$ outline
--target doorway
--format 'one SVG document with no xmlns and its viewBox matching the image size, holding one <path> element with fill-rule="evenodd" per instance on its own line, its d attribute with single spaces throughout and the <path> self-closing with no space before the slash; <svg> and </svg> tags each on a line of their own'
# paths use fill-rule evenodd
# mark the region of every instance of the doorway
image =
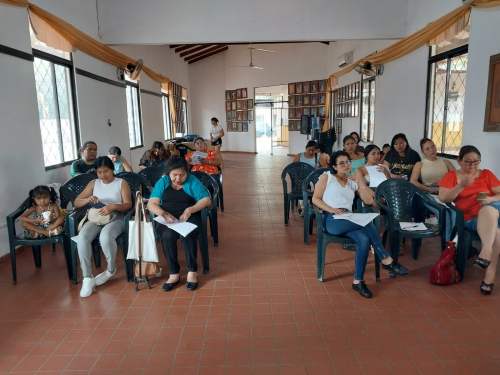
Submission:
<svg viewBox="0 0 500 375">
<path fill-rule="evenodd" d="M 256 150 L 258 154 L 277 155 L 287 155 L 289 144 L 288 121 L 288 85 L 279 85 L 277 86 L 259 87 L 255 89 L 255 113 L 256 143 Z"/>
</svg>

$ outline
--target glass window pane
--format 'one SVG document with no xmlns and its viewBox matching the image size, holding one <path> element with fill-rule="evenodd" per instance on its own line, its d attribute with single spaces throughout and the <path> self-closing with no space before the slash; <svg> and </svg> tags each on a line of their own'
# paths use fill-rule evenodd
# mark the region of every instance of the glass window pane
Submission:
<svg viewBox="0 0 500 375">
<path fill-rule="evenodd" d="M 69 88 L 70 76 L 70 72 L 69 68 L 55 64 L 56 83 L 58 100 L 59 115 L 61 127 L 61 137 L 63 145 L 63 153 L 64 161 L 71 161 L 77 159 L 76 148 L 76 138 L 72 92 Z"/>
<path fill-rule="evenodd" d="M 127 85 L 126 90 L 127 112 L 129 133 L 130 147 L 142 146 L 141 126 L 139 108 L 139 97 L 138 99 L 139 92 L 138 88 L 133 86 Z"/>
<path fill-rule="evenodd" d="M 442 152 L 443 136 L 443 127 L 445 112 L 446 80 L 448 65 L 448 59 L 431 64 L 431 81 L 429 97 L 430 99 L 430 109 L 428 117 L 428 137 L 432 139 L 438 148 L 439 152 Z"/>
<path fill-rule="evenodd" d="M 363 81 L 362 84 L 362 95 L 361 99 L 362 103 L 361 124 L 361 136 L 362 140 L 366 142 L 368 138 L 368 133 L 369 111 L 369 97 L 370 93 L 369 86 L 369 81 Z"/>
<path fill-rule="evenodd" d="M 375 125 L 374 120 L 375 98 L 375 80 L 371 80 L 370 83 L 370 112 L 369 121 L 368 142 L 373 142 L 374 136 L 374 129 Z"/>
<path fill-rule="evenodd" d="M 172 138 L 171 122 L 170 111 L 169 103 L 169 99 L 167 96 L 163 96 L 163 109 L 164 121 L 165 135 L 165 139 L 167 140 Z"/>
</svg>

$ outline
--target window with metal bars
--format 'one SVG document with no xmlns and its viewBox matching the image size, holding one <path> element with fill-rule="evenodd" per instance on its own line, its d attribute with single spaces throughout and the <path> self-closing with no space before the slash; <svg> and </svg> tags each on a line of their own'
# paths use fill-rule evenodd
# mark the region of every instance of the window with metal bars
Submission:
<svg viewBox="0 0 500 375">
<path fill-rule="evenodd" d="M 362 141 L 367 142 L 373 142 L 374 138 L 375 118 L 374 119 L 375 107 L 375 86 L 376 84 L 375 77 L 364 79 L 361 84 L 361 97 L 360 136 Z"/>
<path fill-rule="evenodd" d="M 34 69 L 40 126 L 45 168 L 50 169 L 55 167 L 68 165 L 78 158 L 77 150 L 79 141 L 74 74 L 72 61 L 33 49 L 34 59 Z"/>
<path fill-rule="evenodd" d="M 183 119 L 182 119 L 184 127 L 184 134 L 189 134 L 188 114 L 187 101 L 183 99 L 182 102 L 182 111 Z"/>
<path fill-rule="evenodd" d="M 464 112 L 464 104 L 468 59 L 468 44 L 430 57 L 429 62 L 428 97 L 427 105 L 426 126 L 426 136 L 432 139 L 436 145 L 438 150 L 438 154 L 444 156 L 456 157 L 462 145 L 463 118 Z M 437 49 L 433 48 L 430 55 Z"/>
<path fill-rule="evenodd" d="M 162 99 L 163 105 L 164 126 L 165 136 L 165 140 L 169 140 L 173 138 L 172 131 L 172 125 L 170 107 L 170 103 L 168 95 L 163 95 Z"/>
<path fill-rule="evenodd" d="M 139 86 L 126 80 L 126 90 L 127 112 L 129 135 L 130 145 L 131 149 L 137 148 L 143 146 L 142 124 L 141 117 L 141 111 L 139 90 Z"/>
</svg>

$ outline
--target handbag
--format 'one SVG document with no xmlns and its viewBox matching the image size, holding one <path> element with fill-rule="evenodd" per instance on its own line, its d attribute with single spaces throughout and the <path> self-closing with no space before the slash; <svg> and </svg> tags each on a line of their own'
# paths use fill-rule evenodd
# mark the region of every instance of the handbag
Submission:
<svg viewBox="0 0 500 375">
<path fill-rule="evenodd" d="M 456 266 L 455 262 L 456 252 L 455 242 L 447 241 L 447 245 L 436 264 L 432 267 L 430 274 L 430 282 L 434 284 L 444 285 L 448 285 L 453 284 L 459 282 L 461 278 Z"/>
<path fill-rule="evenodd" d="M 135 216 L 134 220 L 129 220 L 129 245 L 127 259 L 132 259 L 136 261 L 134 268 L 134 274 L 136 278 L 156 276 L 160 271 L 158 264 L 159 260 L 156 246 L 156 242 L 152 223 L 150 222 L 149 217 L 146 213 L 141 193 L 137 192 L 136 197 Z M 141 222 L 141 213 L 144 219 Z"/>
<path fill-rule="evenodd" d="M 78 226 L 78 232 L 81 232 L 80 231 L 87 220 L 92 223 L 99 226 L 103 226 L 109 223 L 114 220 L 116 216 L 114 214 L 102 215 L 99 214 L 99 209 L 95 208 L 91 208 L 87 210 L 86 214 L 82 220 L 80 222 Z"/>
</svg>

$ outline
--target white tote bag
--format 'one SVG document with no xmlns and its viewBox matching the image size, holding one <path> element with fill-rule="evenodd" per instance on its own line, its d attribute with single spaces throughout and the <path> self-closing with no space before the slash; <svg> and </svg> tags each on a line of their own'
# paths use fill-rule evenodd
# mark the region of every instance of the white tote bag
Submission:
<svg viewBox="0 0 500 375">
<path fill-rule="evenodd" d="M 153 229 L 153 224 L 149 220 L 149 216 L 146 214 L 141 194 L 137 191 L 135 213 L 135 220 L 130 220 L 129 223 L 128 250 L 127 259 L 139 260 L 139 225 L 141 230 L 141 249 L 142 261 L 159 263 L 155 237 Z M 140 220 L 140 213 L 142 210 L 143 220 Z"/>
</svg>

